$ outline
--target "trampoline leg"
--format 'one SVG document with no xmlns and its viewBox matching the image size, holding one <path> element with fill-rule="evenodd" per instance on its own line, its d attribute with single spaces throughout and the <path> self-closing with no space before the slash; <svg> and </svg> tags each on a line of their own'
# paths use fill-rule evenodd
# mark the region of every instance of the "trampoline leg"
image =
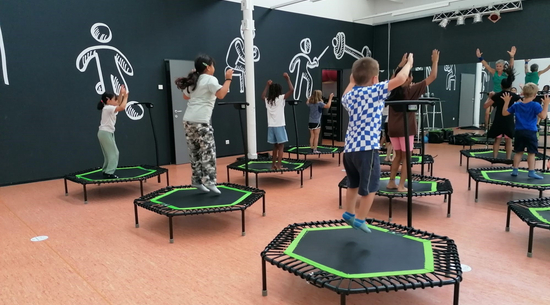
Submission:
<svg viewBox="0 0 550 305">
<path fill-rule="evenodd" d="M 391 222 L 392 220 L 392 200 L 393 202 L 392 198 L 389 198 L 389 216 L 388 221 Z"/>
<path fill-rule="evenodd" d="M 135 221 L 135 227 L 138 228 L 139 228 L 138 212 L 137 208 L 137 204 L 134 203 L 134 207 Z"/>
<path fill-rule="evenodd" d="M 242 236 L 245 236 L 246 235 L 245 230 L 245 210 L 243 210 L 245 209 L 241 210 L 242 214 Z"/>
<path fill-rule="evenodd" d="M 255 176 L 256 182 L 256 188 L 260 187 L 257 185 L 259 185 L 258 182 L 258 174 L 257 173 L 255 174 L 256 178 Z"/>
<path fill-rule="evenodd" d="M 478 189 L 479 183 L 480 182 L 476 181 L 475 197 L 475 201 L 477 204 L 478 200 Z"/>
<path fill-rule="evenodd" d="M 342 209 L 342 189 L 343 188 L 339 187 L 339 209 Z"/>
<path fill-rule="evenodd" d="M 170 243 L 174 243 L 173 232 L 173 227 L 172 216 L 168 216 L 169 218 L 169 234 L 170 240 L 169 238 Z"/>
<path fill-rule="evenodd" d="M 542 190 L 539 190 L 539 198 L 542 198 L 543 192 Z"/>
<path fill-rule="evenodd" d="M 342 165 L 341 164 L 341 155 L 339 152 L 338 157 L 338 166 Z"/>
<path fill-rule="evenodd" d="M 445 194 L 444 197 L 444 203 L 447 202 L 447 194 Z"/>
<path fill-rule="evenodd" d="M 460 282 L 456 280 L 454 290 L 453 305 L 457 305 L 459 304 L 459 300 Z"/>
<path fill-rule="evenodd" d="M 468 172 L 469 168 L 469 158 L 468 156 L 466 166 Z"/>
<path fill-rule="evenodd" d="M 341 301 L 340 302 L 341 305 L 345 305 L 346 303 L 346 296 L 345 294 L 341 294 L 340 297 Z"/>
<path fill-rule="evenodd" d="M 312 169 L 313 165 L 311 165 L 310 168 L 310 179 L 312 179 Z"/>
<path fill-rule="evenodd" d="M 511 212 L 511 208 L 512 207 L 508 206 L 507 211 L 507 215 L 505 231 L 508 232 L 510 231 L 510 222 Z"/>
<path fill-rule="evenodd" d="M 144 196 L 143 191 L 143 180 L 140 180 L 140 186 L 141 196 L 143 197 Z"/>
<path fill-rule="evenodd" d="M 158 182 L 160 185 L 161 181 L 161 175 L 158 175 Z"/>
<path fill-rule="evenodd" d="M 299 173 L 301 173 L 301 188 L 303 188 L 303 170 Z"/>
<path fill-rule="evenodd" d="M 469 176 L 468 185 L 468 191 L 472 190 L 471 189 L 471 176 Z"/>
<path fill-rule="evenodd" d="M 169 185 L 169 175 L 167 170 L 166 174 L 167 188 Z"/>
<path fill-rule="evenodd" d="M 266 212 L 265 197 L 265 192 L 262 198 L 264 199 L 262 199 L 263 201 L 262 206 L 263 204 L 263 212 L 262 216 L 266 216 Z"/>
<path fill-rule="evenodd" d="M 65 177 L 64 182 L 65 192 L 65 196 L 68 196 L 68 189 L 67 184 L 67 180 Z"/>
<path fill-rule="evenodd" d="M 433 164 L 431 164 L 429 165 L 430 169 L 430 174 L 433 178 Z"/>
<path fill-rule="evenodd" d="M 448 201 L 448 210 L 447 217 L 450 218 L 451 216 L 451 200 L 452 194 L 449 194 Z"/>
<path fill-rule="evenodd" d="M 227 168 L 227 182 L 230 183 L 229 170 L 229 168 Z"/>
<path fill-rule="evenodd" d="M 87 196 L 87 191 L 86 184 L 83 184 L 84 198 L 84 203 L 86 204 L 88 203 Z"/>
<path fill-rule="evenodd" d="M 267 291 L 267 284 L 266 267 L 266 263 L 264 259 L 262 257 L 262 296 L 267 296 L 268 292 Z"/>
<path fill-rule="evenodd" d="M 530 226 L 529 229 L 529 235 L 528 250 L 527 255 L 528 257 L 532 257 L 532 252 L 533 240 L 534 226 Z"/>
<path fill-rule="evenodd" d="M 460 166 L 462 166 L 462 154 L 460 154 Z"/>
</svg>

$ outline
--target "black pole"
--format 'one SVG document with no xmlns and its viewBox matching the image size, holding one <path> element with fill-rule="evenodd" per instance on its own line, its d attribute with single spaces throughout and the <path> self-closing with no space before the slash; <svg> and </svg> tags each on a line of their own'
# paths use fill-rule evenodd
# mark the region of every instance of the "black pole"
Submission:
<svg viewBox="0 0 550 305">
<path fill-rule="evenodd" d="M 404 127 L 406 158 L 406 164 L 402 165 L 402 168 L 407 165 L 407 177 L 408 181 L 407 188 L 408 186 L 407 195 L 407 226 L 412 228 L 412 179 L 411 166 L 410 146 L 408 126 L 408 115 L 407 111 L 408 109 L 408 105 L 403 105 L 404 109 Z M 401 173 L 401 179 L 405 179 L 404 178 Z"/>
<path fill-rule="evenodd" d="M 295 126 L 296 144 L 296 159 L 299 159 L 299 144 L 298 131 L 297 120 L 295 110 L 295 105 L 296 105 L 298 101 L 293 101 L 291 104 L 293 111 L 294 122 Z"/>
<path fill-rule="evenodd" d="M 332 147 L 336 146 L 335 145 L 334 141 L 335 143 L 334 137 L 335 139 L 334 130 L 334 121 L 332 113 L 332 103 L 331 106 L 329 108 L 329 115 L 331 122 L 331 133 Z"/>
<path fill-rule="evenodd" d="M 546 168 L 546 163 L 547 145 L 547 141 L 548 117 L 546 117 L 544 121 L 544 139 L 543 158 L 543 166 L 542 164 L 543 172 Z"/>
<path fill-rule="evenodd" d="M 149 104 L 145 104 L 146 108 L 150 109 L 149 110 L 149 115 L 152 129 L 155 147 L 156 161 L 156 166 L 159 167 L 159 161 L 158 144 L 155 131 L 152 117 L 152 113 L 151 109 L 153 108 L 153 104 L 151 103 L 147 103 Z"/>
<path fill-rule="evenodd" d="M 425 138 L 424 132 L 424 128 L 423 105 L 418 105 L 419 108 L 420 106 L 420 119 L 421 139 L 421 175 L 424 176 L 424 165 L 425 147 L 424 136 Z M 435 112 L 435 105 L 433 111 Z M 435 127 L 433 126 L 432 126 L 433 128 Z"/>
</svg>

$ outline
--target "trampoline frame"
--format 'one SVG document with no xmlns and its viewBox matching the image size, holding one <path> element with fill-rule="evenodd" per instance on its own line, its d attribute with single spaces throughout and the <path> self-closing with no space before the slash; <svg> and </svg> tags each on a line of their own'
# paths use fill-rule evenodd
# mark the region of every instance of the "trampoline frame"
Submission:
<svg viewBox="0 0 550 305">
<path fill-rule="evenodd" d="M 266 262 L 300 277 L 319 288 L 326 288 L 340 295 L 340 304 L 345 305 L 347 295 L 351 294 L 387 292 L 420 288 L 422 289 L 440 287 L 447 285 L 454 285 L 453 305 L 459 305 L 459 297 L 460 283 L 462 279 L 462 272 L 456 245 L 452 239 L 401 225 L 374 219 L 366 219 L 369 224 L 397 233 L 431 241 L 434 254 L 434 266 L 438 269 L 431 273 L 407 275 L 373 277 L 369 278 L 346 279 L 327 272 L 323 271 L 307 263 L 284 254 L 285 250 L 299 234 L 302 229 L 309 228 L 349 226 L 344 220 L 321 221 L 291 224 L 281 231 L 268 245 L 261 253 L 262 263 L 262 295 L 267 297 L 267 277 Z"/>
<path fill-rule="evenodd" d="M 413 153 L 411 156 L 411 168 L 415 165 L 420 165 L 423 167 L 425 163 L 427 165 L 427 169 L 430 173 L 431 176 L 433 176 L 433 170 L 434 158 L 430 155 L 424 154 L 423 156 L 420 152 L 419 154 Z M 381 160 L 380 165 L 390 166 L 392 165 L 392 161 L 382 161 Z M 420 162 L 412 161 L 412 157 L 423 157 L 423 163 L 422 161 Z M 387 155 L 387 151 L 378 155 L 383 155 Z"/>
<path fill-rule="evenodd" d="M 294 145 L 284 149 L 284 153 L 288 153 L 288 158 L 291 158 L 291 154 L 296 154 L 298 158 L 298 155 L 303 155 L 305 160 L 307 160 L 307 156 L 310 155 L 318 155 L 319 159 L 322 155 L 326 155 L 331 154 L 334 159 L 336 153 L 337 155 L 338 153 L 338 166 L 342 165 L 341 164 L 341 155 L 344 151 L 344 147 L 325 145 L 321 145 L 317 147 L 334 148 L 338 149 L 337 150 L 333 152 L 318 152 L 320 153 L 307 152 L 305 152 L 309 150 L 309 147 L 304 146 L 300 146 L 294 151 L 289 151 L 297 147 Z M 308 149 L 305 151 L 301 151 L 302 148 Z"/>
<path fill-rule="evenodd" d="M 417 182 L 424 181 L 428 181 L 432 182 L 441 181 L 443 185 L 443 187 L 448 190 L 444 190 L 432 192 L 412 192 L 412 196 L 414 197 L 435 196 L 444 195 L 444 200 L 447 204 L 447 217 L 450 218 L 451 217 L 451 213 L 452 195 L 453 191 L 451 183 L 449 179 L 428 176 L 424 176 L 416 174 L 412 174 L 412 180 Z M 389 199 L 389 208 L 388 221 L 392 222 L 393 210 L 393 198 L 407 198 L 407 192 L 385 192 L 379 190 L 376 194 L 377 196 L 386 197 Z M 339 209 L 342 209 L 342 202 L 343 200 L 342 189 L 347 189 L 347 176 L 340 181 L 338 185 L 339 189 Z M 390 172 L 382 172 L 380 177 L 381 179 L 390 177 Z"/>
<path fill-rule="evenodd" d="M 279 173 L 283 174 L 283 172 L 297 172 L 297 174 L 300 174 L 300 187 L 303 188 L 303 173 L 308 167 L 310 170 L 310 179 L 312 179 L 312 169 L 313 165 L 311 161 L 304 160 L 292 159 L 283 158 L 282 161 L 294 163 L 303 163 L 304 165 L 296 169 L 269 170 L 259 171 L 252 171 L 248 166 L 248 172 L 245 168 L 241 168 L 241 166 L 247 163 L 256 161 L 265 162 L 267 161 L 272 162 L 271 158 L 260 158 L 256 159 L 248 159 L 247 162 L 245 160 L 239 159 L 235 162 L 227 165 L 227 178 L 228 184 L 230 181 L 230 176 L 229 171 L 230 169 L 234 170 L 241 171 L 246 175 L 248 173 L 255 173 L 256 189 L 259 184 L 258 178 L 258 174 L 265 173 Z"/>
<path fill-rule="evenodd" d="M 164 205 L 153 202 L 151 200 L 161 195 L 176 189 L 189 188 L 194 188 L 190 185 L 176 186 L 169 186 L 146 195 L 134 200 L 134 205 L 135 227 L 139 229 L 138 206 L 146 209 L 161 215 L 167 216 L 169 220 L 169 239 L 170 243 L 174 243 L 173 228 L 173 222 L 172 218 L 176 216 L 184 216 L 208 214 L 229 212 L 236 211 L 241 211 L 242 232 L 242 236 L 245 236 L 245 210 L 261 198 L 262 200 L 262 216 L 266 216 L 265 199 L 265 191 L 258 189 L 236 184 L 226 183 L 220 183 L 216 186 L 225 186 L 253 193 L 241 202 L 235 205 L 227 206 L 222 206 L 203 208 L 178 210 L 172 209 Z"/>
<path fill-rule="evenodd" d="M 533 240 L 534 230 L 535 227 L 550 230 L 550 224 L 542 222 L 531 213 L 530 208 L 550 208 L 550 197 L 545 197 L 543 198 L 536 198 L 520 200 L 509 201 L 507 204 L 507 214 L 505 231 L 508 232 L 510 231 L 510 217 L 512 211 L 524 222 L 529 226 L 529 232 L 528 245 L 527 256 L 532 257 Z"/>
<path fill-rule="evenodd" d="M 473 156 L 468 156 L 468 153 L 475 152 L 488 152 L 488 151 L 492 152 L 492 148 L 488 148 L 486 149 L 476 149 L 460 150 L 460 166 L 462 166 L 463 162 L 462 163 L 463 157 L 463 155 L 466 159 L 466 169 L 469 170 L 469 159 L 471 158 L 483 160 L 490 162 L 492 164 L 505 164 L 509 165 L 513 164 L 513 156 L 512 159 L 505 159 L 489 157 Z M 543 159 L 544 154 L 543 154 L 539 152 L 535 155 L 535 162 L 538 161 L 542 161 Z M 521 162 L 527 162 L 523 160 L 522 160 Z"/>
<path fill-rule="evenodd" d="M 550 186 L 540 186 L 524 184 L 520 184 L 512 182 L 492 181 L 487 179 L 482 175 L 481 171 L 492 171 L 507 170 L 511 170 L 511 167 L 491 167 L 487 168 L 474 168 L 468 169 L 469 176 L 468 181 L 468 190 L 471 191 L 471 184 L 472 178 L 475 182 L 475 202 L 478 203 L 479 182 L 490 184 L 500 185 L 520 188 L 538 190 L 539 192 L 539 198 L 542 198 L 543 191 L 550 190 Z M 550 171 L 546 170 L 538 170 L 539 172 L 546 173 L 550 173 Z M 528 171 L 528 168 L 521 168 L 520 166 L 519 170 Z"/>
<path fill-rule="evenodd" d="M 97 184 L 98 186 L 102 184 L 117 183 L 140 181 L 140 192 L 142 197 L 144 195 L 143 190 L 143 182 L 147 180 L 156 176 L 158 177 L 158 183 L 162 182 L 161 181 L 161 175 L 165 173 L 166 175 L 167 186 L 169 186 L 169 176 L 168 169 L 156 166 L 146 165 L 136 165 L 132 166 L 121 166 L 116 169 L 141 167 L 145 169 L 154 170 L 156 171 L 150 174 L 144 175 L 140 177 L 130 178 L 106 179 L 100 181 L 96 180 L 91 180 L 79 178 L 78 175 L 80 175 L 94 171 L 102 170 L 102 167 L 92 168 L 69 174 L 64 177 L 65 196 L 68 196 L 68 187 L 67 182 L 68 180 L 83 185 L 84 201 L 85 205 L 88 203 L 87 190 L 87 184 Z"/>
</svg>

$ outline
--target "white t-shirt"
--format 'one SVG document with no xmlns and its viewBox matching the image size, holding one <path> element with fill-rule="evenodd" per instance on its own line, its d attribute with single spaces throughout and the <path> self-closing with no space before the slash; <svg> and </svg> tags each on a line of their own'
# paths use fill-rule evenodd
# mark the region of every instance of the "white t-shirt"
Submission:
<svg viewBox="0 0 550 305">
<path fill-rule="evenodd" d="M 207 74 L 201 74 L 198 79 L 195 90 L 191 91 L 192 88 L 189 88 L 190 92 L 186 89 L 183 90 L 183 94 L 191 98 L 188 101 L 187 108 L 183 117 L 183 121 L 195 123 L 210 123 L 212 113 L 215 103 L 216 98 L 215 94 L 222 86 L 220 85 L 215 77 Z"/>
<path fill-rule="evenodd" d="M 117 107 L 118 106 L 109 105 L 105 105 L 102 110 L 100 126 L 99 125 L 99 130 L 101 130 L 113 133 L 115 132 L 116 117 L 118 113 L 118 112 L 115 111 Z"/>
<path fill-rule="evenodd" d="M 268 123 L 268 127 L 278 127 L 285 126 L 285 118 L 284 111 L 285 103 L 284 94 L 276 97 L 273 106 L 268 101 L 266 97 L 265 101 L 267 110 Z"/>
</svg>

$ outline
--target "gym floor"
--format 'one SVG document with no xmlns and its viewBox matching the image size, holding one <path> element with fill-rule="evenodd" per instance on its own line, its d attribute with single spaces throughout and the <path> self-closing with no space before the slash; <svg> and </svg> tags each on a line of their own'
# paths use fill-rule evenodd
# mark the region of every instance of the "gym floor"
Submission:
<svg viewBox="0 0 550 305">
<path fill-rule="evenodd" d="M 69 197 L 64 195 L 62 179 L 0 188 L 0 249 L 0 304 L 180 304 L 338 304 L 339 296 L 326 289 L 318 289 L 296 276 L 270 265 L 267 269 L 269 296 L 262 297 L 260 252 L 287 224 L 308 221 L 338 219 L 343 211 L 338 209 L 338 182 L 346 175 L 329 154 L 320 158 L 314 157 L 313 180 L 305 178 L 303 190 L 299 186 L 299 176 L 294 173 L 260 175 L 260 187 L 266 191 L 267 216 L 262 218 L 260 201 L 248 209 L 246 215 L 246 236 L 241 236 L 241 216 L 238 212 L 174 218 L 174 244 L 168 243 L 168 221 L 166 217 L 140 208 L 140 228 L 134 228 L 133 199 L 139 196 L 139 183 L 89 186 L 89 204 L 83 204 L 81 185 L 69 183 Z M 461 262 L 473 269 L 463 274 L 460 295 L 460 304 L 550 304 L 549 276 L 550 264 L 550 231 L 535 229 L 533 257 L 527 258 L 528 226 L 512 214 L 511 232 L 505 232 L 506 204 L 510 200 L 536 197 L 538 192 L 480 183 L 480 202 L 474 203 L 474 191 L 467 191 L 467 175 L 465 166 L 459 167 L 459 151 L 463 147 L 444 144 L 427 144 L 427 152 L 435 157 L 434 176 L 449 178 L 454 188 L 451 218 L 446 218 L 446 207 L 441 196 L 414 198 L 413 227 L 453 238 L 458 246 Z M 421 305 L 452 303 L 453 286 L 440 288 L 348 296 L 348 304 L 398 304 Z M 189 184 L 190 165 L 169 165 L 171 185 Z M 386 197 L 376 197 L 370 217 L 386 220 L 388 207 Z M 393 222 L 406 224 L 406 200 L 395 200 Z M 219 182 L 226 182 L 226 165 L 234 161 L 235 157 L 218 159 Z M 144 184 L 144 191 L 148 193 L 165 186 L 152 179 Z M 244 184 L 242 172 L 231 171 L 231 182 Z M 471 167 L 491 166 L 486 161 L 470 159 Z M 49 239 L 39 242 L 30 242 L 31 237 L 46 235 Z M 414 166 L 414 172 L 419 173 L 419 166 Z"/>
</svg>

